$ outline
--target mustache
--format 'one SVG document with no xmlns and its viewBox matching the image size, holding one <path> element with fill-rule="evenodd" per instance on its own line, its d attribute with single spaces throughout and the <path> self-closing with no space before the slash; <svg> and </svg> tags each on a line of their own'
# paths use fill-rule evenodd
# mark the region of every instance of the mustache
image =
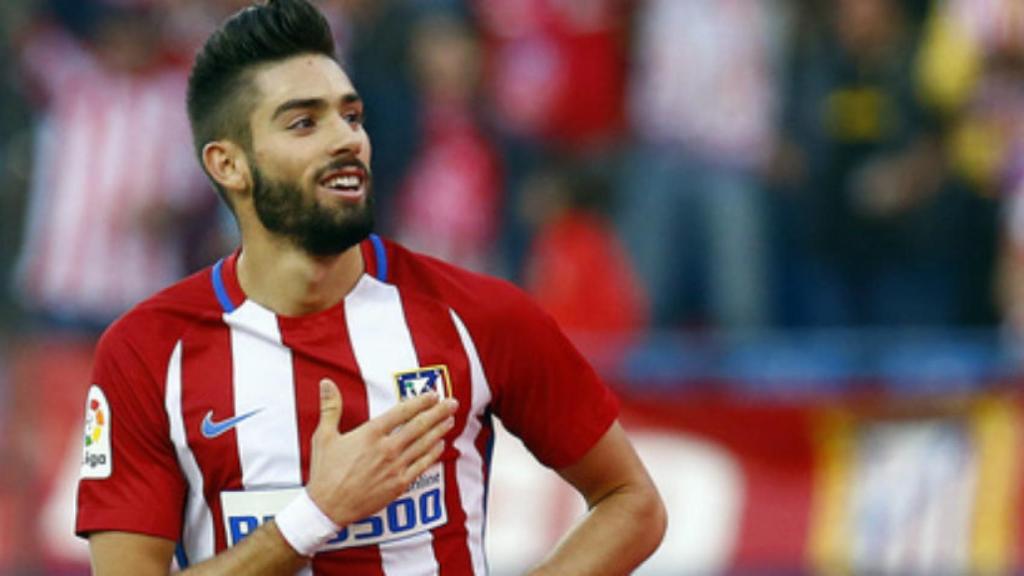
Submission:
<svg viewBox="0 0 1024 576">
<path fill-rule="evenodd" d="M 353 157 L 347 158 L 339 158 L 332 161 L 319 169 L 316 173 L 315 180 L 320 181 L 323 177 L 329 173 L 341 170 L 347 168 L 355 167 L 363 171 L 366 175 L 367 179 L 371 179 L 372 175 L 370 168 L 358 158 Z"/>
</svg>

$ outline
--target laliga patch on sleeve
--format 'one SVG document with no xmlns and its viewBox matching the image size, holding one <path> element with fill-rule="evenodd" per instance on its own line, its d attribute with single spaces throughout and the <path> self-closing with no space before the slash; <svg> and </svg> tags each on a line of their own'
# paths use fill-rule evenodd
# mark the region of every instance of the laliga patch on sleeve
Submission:
<svg viewBox="0 0 1024 576">
<path fill-rule="evenodd" d="M 107 478 L 111 475 L 112 467 L 112 455 L 110 435 L 111 429 L 111 411 L 106 398 L 101 388 L 96 385 L 92 385 L 89 390 L 86 402 L 85 425 L 83 443 L 83 454 L 80 475 L 82 479 L 102 479 Z"/>
</svg>

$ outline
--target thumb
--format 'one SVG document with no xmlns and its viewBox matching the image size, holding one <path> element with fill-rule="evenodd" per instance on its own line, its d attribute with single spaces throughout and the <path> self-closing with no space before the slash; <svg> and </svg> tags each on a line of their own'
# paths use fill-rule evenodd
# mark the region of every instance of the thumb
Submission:
<svg viewBox="0 0 1024 576">
<path fill-rule="evenodd" d="M 337 432 L 342 412 L 342 398 L 336 385 L 332 380 L 325 378 L 320 381 L 320 419 L 318 425 L 318 430 L 321 429 L 326 432 Z"/>
</svg>

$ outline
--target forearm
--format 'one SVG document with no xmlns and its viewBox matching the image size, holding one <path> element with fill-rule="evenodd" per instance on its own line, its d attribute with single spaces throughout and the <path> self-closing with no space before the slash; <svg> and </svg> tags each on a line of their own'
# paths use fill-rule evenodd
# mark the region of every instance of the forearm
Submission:
<svg viewBox="0 0 1024 576">
<path fill-rule="evenodd" d="M 237 545 L 221 552 L 215 556 L 187 568 L 181 574 L 200 576 L 245 574 L 250 575 L 275 575 L 294 574 L 304 566 L 308 561 L 293 550 L 280 533 L 275 522 L 270 521 L 256 530 Z M 141 534 L 124 532 L 99 532 L 90 536 L 90 546 L 93 574 L 100 576 L 167 576 L 175 546 L 173 541 Z"/>
<path fill-rule="evenodd" d="M 321 418 L 312 440 L 310 482 L 304 491 L 276 515 L 235 545 L 208 559 L 189 567 L 183 574 L 202 576 L 243 574 L 251 576 L 294 574 L 308 564 L 310 556 L 345 526 L 382 508 L 401 494 L 411 482 L 437 461 L 444 448 L 443 436 L 453 427 L 457 402 L 450 400 L 439 401 L 436 395 L 424 395 L 406 401 L 345 434 L 337 433 L 341 414 L 341 398 L 334 383 L 325 379 L 321 384 Z M 175 546 L 174 540 L 127 531 L 100 531 L 89 535 L 93 574 L 100 576 L 167 576 Z"/>
<path fill-rule="evenodd" d="M 587 514 L 562 540 L 546 559 L 530 572 L 531 576 L 562 575 L 611 576 L 629 574 L 655 550 L 660 543 L 666 527 L 666 514 L 657 493 L 645 486 L 627 486 L 608 494 L 605 498 L 593 505 Z"/>
<path fill-rule="evenodd" d="M 264 576 L 294 574 L 308 563 L 309 559 L 301 556 L 290 546 L 281 534 L 275 522 L 271 521 L 260 527 L 238 544 L 203 562 L 187 569 L 181 574 L 191 576 L 213 576 L 239 574 L 255 576 Z"/>
</svg>

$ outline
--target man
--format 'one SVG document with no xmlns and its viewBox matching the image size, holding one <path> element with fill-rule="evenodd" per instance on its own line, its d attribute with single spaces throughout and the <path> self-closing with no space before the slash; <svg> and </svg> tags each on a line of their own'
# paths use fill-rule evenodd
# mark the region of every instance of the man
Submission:
<svg viewBox="0 0 1024 576">
<path fill-rule="evenodd" d="M 190 81 L 189 114 L 202 165 L 238 219 L 243 247 L 232 256 L 144 302 L 112 326 L 101 341 L 89 397 L 76 531 L 88 537 L 96 574 L 167 574 L 173 554 L 187 572 L 202 574 L 486 574 L 482 540 L 493 414 L 586 497 L 591 510 L 534 574 L 626 574 L 653 551 L 664 532 L 665 512 L 647 473 L 615 420 L 616 402 L 555 326 L 514 288 L 413 253 L 372 235 L 370 143 L 361 123 L 363 103 L 334 59 L 328 23 L 304 0 L 273 0 L 238 13 L 211 37 L 196 60 Z"/>
</svg>

